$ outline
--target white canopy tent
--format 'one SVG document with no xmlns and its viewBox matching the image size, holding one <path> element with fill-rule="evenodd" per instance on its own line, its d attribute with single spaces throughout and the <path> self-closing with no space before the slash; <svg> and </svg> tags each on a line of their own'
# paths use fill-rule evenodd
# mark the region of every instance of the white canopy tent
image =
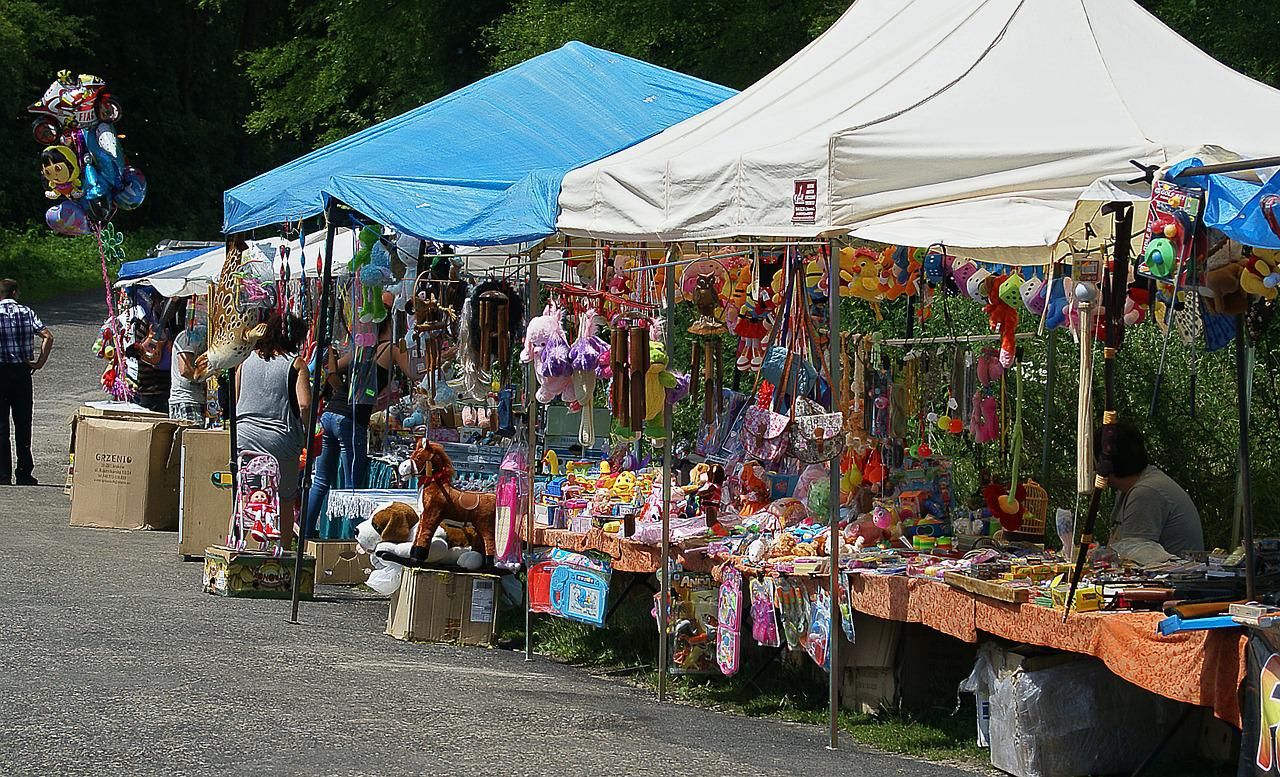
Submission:
<svg viewBox="0 0 1280 777">
<path fill-rule="evenodd" d="M 805 236 L 845 234 L 881 242 L 922 246 L 943 241 L 953 252 L 1012 263 L 1042 263 L 1066 251 L 1065 238 L 1079 233 L 1105 200 L 1149 198 L 1150 186 L 1124 183 L 1140 174 L 1129 160 L 1162 167 L 1194 154 L 1212 162 L 1276 154 L 1274 127 L 1280 124 L 1280 93 L 1209 58 L 1130 0 L 858 0 L 829 30 L 754 86 L 642 143 L 568 173 L 561 188 L 558 227 L 566 233 L 611 240 L 695 240 L 740 236 Z"/>
<path fill-rule="evenodd" d="M 226 254 L 224 246 L 218 246 L 187 261 L 142 277 L 118 281 L 116 288 L 138 284 L 151 286 L 166 297 L 184 297 L 208 293 L 209 283 L 217 278 L 222 269 Z M 291 276 L 296 277 L 305 270 L 306 277 L 319 277 L 318 262 L 323 252 L 325 232 L 318 231 L 307 236 L 303 251 L 299 252 L 297 241 L 286 241 L 278 236 L 252 241 L 267 257 L 272 258 L 278 275 L 284 266 L 278 259 L 280 245 L 286 244 L 290 247 L 289 264 Z M 357 247 L 353 230 L 339 229 L 335 238 L 333 264 L 335 276 L 348 274 L 346 267 Z"/>
</svg>

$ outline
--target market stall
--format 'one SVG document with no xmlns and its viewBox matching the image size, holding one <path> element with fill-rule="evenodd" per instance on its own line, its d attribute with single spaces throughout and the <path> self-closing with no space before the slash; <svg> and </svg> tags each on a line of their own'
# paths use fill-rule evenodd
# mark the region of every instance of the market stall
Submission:
<svg viewBox="0 0 1280 777">
<path fill-rule="evenodd" d="M 420 357 L 424 380 L 409 400 L 401 425 L 432 441 L 402 452 L 424 457 L 418 464 L 405 460 L 406 475 L 420 482 L 424 526 L 437 518 L 430 503 L 437 486 L 423 473 L 461 470 L 461 463 L 432 435 L 437 413 L 453 413 L 460 398 L 466 410 L 481 410 L 497 437 L 511 438 L 518 413 L 518 374 L 510 363 L 524 325 L 525 283 L 535 289 L 538 273 L 526 275 L 523 261 L 543 251 L 536 243 L 554 232 L 555 194 L 564 171 L 630 145 L 731 95 L 731 90 L 575 42 L 501 72 L 446 97 L 330 145 L 226 192 L 224 231 L 230 234 L 277 224 L 294 224 L 323 212 L 328 226 L 315 335 L 321 365 L 331 338 L 335 294 L 361 300 L 345 307 L 355 343 L 362 324 L 380 320 L 379 302 L 391 291 L 394 306 L 411 305 L 414 335 L 423 341 Z M 354 288 L 348 293 L 333 283 L 335 229 L 350 225 L 362 246 L 353 257 Z M 467 274 L 469 259 L 455 246 L 514 246 L 507 251 L 474 256 L 477 273 Z M 411 562 L 429 554 L 430 528 L 415 533 Z M 322 369 L 313 370 L 313 394 L 319 393 Z M 485 536 L 486 556 L 494 557 L 493 537 Z M 417 273 L 395 272 L 397 262 Z M 453 485 L 441 482 L 442 494 Z"/>
<path fill-rule="evenodd" d="M 875 261 L 850 262 L 853 294 L 875 302 L 910 276 L 913 256 L 944 285 L 987 306 L 991 327 L 1002 339 L 998 357 L 1004 369 L 1015 365 L 1019 312 L 1024 331 L 1053 329 L 1070 317 L 1083 345 L 1079 425 L 1080 490 L 1091 507 L 1081 516 L 1079 546 L 1090 544 L 1101 488 L 1093 474 L 1092 354 L 1095 334 L 1105 343 L 1102 354 L 1108 389 L 1096 404 L 1105 411 L 1099 471 L 1105 476 L 1117 426 L 1110 380 L 1123 329 L 1148 312 L 1129 290 L 1135 276 L 1159 304 L 1149 318 L 1169 326 L 1173 307 L 1187 300 L 1183 261 L 1197 225 L 1171 213 L 1152 191 L 1152 172 L 1194 152 L 1211 159 L 1274 153 L 1261 127 L 1204 112 L 1170 114 L 1150 82 L 1150 55 L 1174 66 L 1182 83 L 1275 118 L 1280 112 L 1280 93 L 1214 63 L 1132 2 L 1039 3 L 856 3 L 830 30 L 776 71 L 735 97 L 640 144 L 568 174 L 561 189 L 559 226 L 565 233 L 601 240 L 706 241 L 744 236 L 806 238 L 837 235 L 909 245 L 898 269 L 861 285 L 860 269 Z M 1018 518 L 1024 500 L 1014 460 L 1011 473 L 987 509 Z M 1079 566 L 1064 576 L 1060 598 L 1073 609 L 1098 592 L 1082 588 Z M 1217 298 L 1206 312 L 1204 331 L 1219 329 Z M 1250 578 L 1252 565 L 1234 557 L 1230 575 Z M 982 400 L 978 417 L 1002 429 L 1010 421 L 987 412 Z M 817 269 L 834 283 L 838 268 L 833 261 Z M 1141 276 L 1129 274 L 1130 255 L 1139 253 Z M 1140 243 L 1130 246 L 1130 234 L 1146 224 Z M 1231 277 L 1247 282 L 1234 263 Z M 833 603 L 832 631 L 840 616 Z"/>
</svg>

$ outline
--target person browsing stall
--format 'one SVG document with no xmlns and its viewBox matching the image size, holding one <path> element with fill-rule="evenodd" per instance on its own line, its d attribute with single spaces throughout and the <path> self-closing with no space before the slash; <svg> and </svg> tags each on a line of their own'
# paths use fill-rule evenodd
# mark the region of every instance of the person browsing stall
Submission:
<svg viewBox="0 0 1280 777">
<path fill-rule="evenodd" d="M 364 488 L 368 464 L 367 440 L 369 423 L 378 396 L 390 385 L 392 363 L 413 382 L 418 378 L 403 343 L 393 339 L 393 315 L 388 315 L 379 325 L 376 345 L 371 349 L 337 345 L 329 350 L 326 384 L 327 396 L 320 422 L 323 435 L 321 452 L 316 460 L 307 505 L 308 536 L 313 536 L 326 498 L 336 479 L 340 467 L 346 488 Z"/>
<path fill-rule="evenodd" d="M 17 485 L 37 485 L 31 448 L 33 409 L 33 373 L 45 365 L 53 345 L 53 336 L 31 308 L 18 303 L 19 284 L 13 279 L 2 279 L 0 283 L 0 432 L 3 436 L 3 450 L 0 454 L 0 485 L 8 485 L 15 473 Z M 12 434 L 16 451 L 17 467 L 14 471 L 10 447 L 10 417 L 12 417 Z M 34 340 L 38 337 L 41 341 L 38 356 L 34 351 Z"/>
<path fill-rule="evenodd" d="M 1169 555 L 1185 557 L 1189 552 L 1204 551 L 1203 527 L 1198 510 L 1185 490 L 1164 472 L 1149 462 L 1142 433 L 1132 424 L 1118 423 L 1114 430 L 1115 453 L 1112 472 L 1107 482 L 1117 495 L 1112 517 L 1110 544 L 1120 555 L 1142 563 L 1164 560 L 1150 544 L 1158 545 Z M 1094 437 L 1100 446 L 1102 437 L 1100 433 Z"/>
</svg>

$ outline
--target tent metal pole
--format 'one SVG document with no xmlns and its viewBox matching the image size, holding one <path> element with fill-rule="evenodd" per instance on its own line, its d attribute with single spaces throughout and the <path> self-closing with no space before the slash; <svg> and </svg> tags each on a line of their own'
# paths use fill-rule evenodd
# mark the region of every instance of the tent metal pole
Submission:
<svg viewBox="0 0 1280 777">
<path fill-rule="evenodd" d="M 533 623 L 533 612 L 531 607 L 530 562 L 533 550 L 535 485 L 538 466 L 537 445 L 537 406 L 534 364 L 531 359 L 527 366 L 525 375 L 527 408 L 526 413 L 527 439 L 528 448 L 527 457 L 528 484 L 525 517 L 524 547 L 525 553 L 525 661 L 533 661 L 532 629 Z M 540 295 L 538 277 L 532 249 L 528 258 L 529 275 L 528 282 L 528 303 L 526 307 L 526 325 L 538 314 L 535 310 Z"/>
<path fill-rule="evenodd" d="M 1044 398 L 1044 416 L 1042 449 L 1041 480 L 1047 482 L 1051 449 L 1051 432 L 1052 402 L 1055 385 L 1056 351 L 1056 339 L 1054 330 L 1050 330 L 1046 333 L 1047 339 L 1046 372 L 1046 378 Z"/>
<path fill-rule="evenodd" d="M 309 505 L 309 494 L 314 468 L 314 458 L 311 454 L 310 446 L 317 419 L 324 367 L 327 363 L 327 351 L 331 337 L 331 309 L 333 288 L 332 260 L 336 233 L 338 202 L 332 199 L 326 211 L 327 227 L 325 241 L 319 315 L 317 326 L 314 354 L 314 371 L 311 377 L 311 400 L 305 433 L 306 459 L 298 504 L 294 567 L 291 591 L 291 608 L 290 623 L 297 624 L 300 599 L 300 580 L 304 566 L 303 561 L 307 536 L 307 512 Z"/>
<path fill-rule="evenodd" d="M 660 701 L 666 701 L 669 681 L 669 656 L 671 647 L 670 620 L 670 512 L 672 491 L 673 447 L 673 413 L 671 403 L 666 403 L 663 415 L 663 425 L 666 439 L 663 451 L 660 572 L 660 604 L 658 608 L 659 625 L 658 676 L 658 697 Z M 667 336 L 672 339 L 672 328 L 675 300 L 675 273 L 667 273 L 665 293 L 666 304 L 664 313 Z M 678 247 L 673 244 L 668 248 L 668 257 L 678 254 Z"/>
<path fill-rule="evenodd" d="M 1250 601 L 1256 601 L 1256 563 L 1253 530 L 1253 512 L 1250 468 L 1249 419 L 1250 402 L 1248 385 L 1250 361 L 1246 341 L 1246 323 L 1244 314 L 1236 316 L 1237 331 L 1235 345 L 1236 367 L 1236 378 L 1238 397 L 1239 432 L 1238 445 L 1239 483 L 1242 525 L 1242 541 L 1244 545 L 1246 566 L 1246 598 Z"/>
<path fill-rule="evenodd" d="M 829 464 L 830 485 L 828 542 L 830 555 L 829 589 L 830 593 L 830 623 L 828 643 L 829 677 L 829 749 L 837 750 L 839 738 L 839 694 L 842 672 L 840 666 L 840 647 L 843 631 L 841 624 L 840 597 L 840 560 L 841 532 L 839 523 L 840 513 L 840 458 L 836 457 Z M 836 413 L 839 403 L 841 381 L 839 353 L 840 296 L 837 292 L 838 278 L 835 268 L 838 246 L 832 240 L 828 269 L 828 337 L 829 361 L 832 384 L 830 388 L 832 411 Z M 909 310 L 908 317 L 909 335 L 911 314 Z"/>
<path fill-rule="evenodd" d="M 1254 170 L 1262 168 L 1280 166 L 1280 156 L 1266 157 L 1218 164 L 1214 164 L 1189 167 L 1181 172 L 1177 178 L 1213 174 L 1218 174 Z"/>
</svg>

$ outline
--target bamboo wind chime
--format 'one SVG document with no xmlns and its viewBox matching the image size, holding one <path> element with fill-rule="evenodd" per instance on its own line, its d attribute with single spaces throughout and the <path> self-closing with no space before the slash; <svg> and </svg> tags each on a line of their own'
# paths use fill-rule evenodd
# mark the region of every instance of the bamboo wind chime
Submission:
<svg viewBox="0 0 1280 777">
<path fill-rule="evenodd" d="M 691 347 L 690 392 L 691 399 L 697 404 L 702 384 L 706 386 L 703 404 L 702 424 L 711 424 L 723 411 L 723 344 L 721 338 L 728 330 L 722 319 L 725 310 L 716 287 L 716 277 L 710 274 L 702 274 L 697 277 L 692 299 L 699 315 L 687 331 L 692 336 Z"/>
<path fill-rule="evenodd" d="M 510 334 L 510 300 L 507 294 L 494 288 L 480 294 L 477 300 L 478 307 L 479 339 L 478 355 L 480 364 L 489 369 L 495 362 L 500 362 L 493 372 L 495 376 L 494 385 L 505 385 L 508 381 L 507 369 L 511 349 Z"/>
</svg>

